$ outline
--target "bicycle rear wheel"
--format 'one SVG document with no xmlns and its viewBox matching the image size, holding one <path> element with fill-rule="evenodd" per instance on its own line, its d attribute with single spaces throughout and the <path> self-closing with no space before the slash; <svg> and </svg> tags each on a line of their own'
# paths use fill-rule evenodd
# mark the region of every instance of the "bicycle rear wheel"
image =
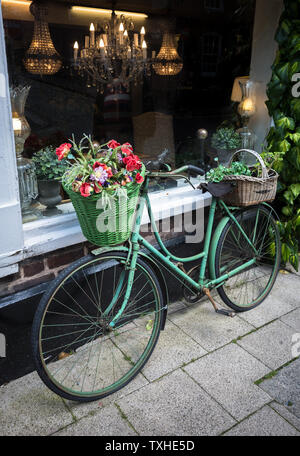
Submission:
<svg viewBox="0 0 300 456">
<path fill-rule="evenodd" d="M 118 252 L 96 257 L 90 255 L 75 262 L 60 274 L 43 297 L 38 307 L 34 320 L 32 331 L 32 348 L 37 371 L 44 383 L 54 392 L 67 399 L 85 402 L 100 399 L 119 390 L 131 381 L 143 367 L 156 345 L 161 327 L 162 319 L 163 298 L 159 283 L 153 272 L 146 263 L 138 258 L 131 294 L 125 309 L 112 329 L 109 324 L 118 313 L 123 302 L 128 280 L 128 271 L 125 267 L 126 253 Z"/>
<path fill-rule="evenodd" d="M 279 270 L 281 254 L 281 249 L 279 232 L 271 211 L 267 208 L 263 206 L 258 206 L 244 211 L 238 216 L 238 221 L 258 252 L 255 254 L 253 250 L 235 223 L 231 220 L 226 224 L 220 236 L 216 250 L 215 263 L 215 275 L 217 278 L 227 273 L 244 264 L 255 257 L 255 263 L 227 280 L 224 284 L 217 289 L 224 303 L 236 311 L 243 312 L 252 309 L 261 304 L 270 292 L 275 282 Z"/>
</svg>

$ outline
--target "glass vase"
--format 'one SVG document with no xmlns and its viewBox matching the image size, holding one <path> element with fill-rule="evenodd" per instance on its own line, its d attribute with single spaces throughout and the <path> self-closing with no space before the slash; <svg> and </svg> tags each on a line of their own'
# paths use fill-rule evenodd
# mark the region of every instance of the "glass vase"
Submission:
<svg viewBox="0 0 300 456">
<path fill-rule="evenodd" d="M 38 189 L 34 163 L 29 159 L 22 156 L 24 149 L 24 144 L 31 131 L 25 116 L 25 106 L 28 95 L 29 94 L 30 86 L 16 86 L 10 88 L 10 93 L 15 143 L 15 147 L 17 159 L 17 165 L 19 184 L 19 191 L 23 222 L 35 220 L 38 216 L 38 213 L 31 208 L 32 200 L 38 196 Z"/>
</svg>

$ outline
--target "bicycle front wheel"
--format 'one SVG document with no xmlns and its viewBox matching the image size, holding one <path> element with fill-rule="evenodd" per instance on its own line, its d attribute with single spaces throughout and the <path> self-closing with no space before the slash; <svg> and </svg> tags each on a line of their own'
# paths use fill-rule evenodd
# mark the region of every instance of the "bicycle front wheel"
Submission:
<svg viewBox="0 0 300 456">
<path fill-rule="evenodd" d="M 252 309 L 262 303 L 270 292 L 275 282 L 279 270 L 281 254 L 280 238 L 278 228 L 270 210 L 262 205 L 257 207 L 243 211 L 237 219 L 241 227 L 251 241 L 256 250 L 256 253 L 235 223 L 231 220 L 226 224 L 220 236 L 216 250 L 215 263 L 215 275 L 217 278 L 232 271 L 241 266 L 250 260 L 255 259 L 255 263 L 243 270 L 227 280 L 223 285 L 217 288 L 220 296 L 226 305 L 238 312 L 243 312 Z"/>
<path fill-rule="evenodd" d="M 34 320 L 32 332 L 32 345 L 37 371 L 44 383 L 54 392 L 67 399 L 79 401 L 90 401 L 100 399 L 119 390 L 131 381 L 143 367 L 151 354 L 158 339 L 162 321 L 163 298 L 159 283 L 153 272 L 145 262 L 138 258 L 133 284 L 128 302 L 112 328 L 110 324 L 119 312 L 123 304 L 128 280 L 128 271 L 125 267 L 126 253 L 108 253 L 100 257 L 89 256 L 81 259 L 71 265 L 58 276 L 40 302 Z"/>
</svg>

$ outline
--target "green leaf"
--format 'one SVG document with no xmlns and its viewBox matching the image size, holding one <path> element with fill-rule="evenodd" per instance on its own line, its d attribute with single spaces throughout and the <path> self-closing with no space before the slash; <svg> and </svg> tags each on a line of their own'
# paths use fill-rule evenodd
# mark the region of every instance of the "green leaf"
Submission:
<svg viewBox="0 0 300 456">
<path fill-rule="evenodd" d="M 295 121 L 290 117 L 282 117 L 278 119 L 277 119 L 275 123 L 277 124 L 275 125 L 281 128 L 284 129 L 294 130 L 295 128 Z"/>
<path fill-rule="evenodd" d="M 280 45 L 289 38 L 292 26 L 291 22 L 288 20 L 286 19 L 282 21 L 277 32 L 276 33 L 275 38 L 276 40 Z"/>
<path fill-rule="evenodd" d="M 300 132 L 295 132 L 297 133 L 289 133 L 288 135 L 291 140 L 292 138 L 292 140 L 297 146 L 300 142 Z"/>
<path fill-rule="evenodd" d="M 293 113 L 297 121 L 300 121 L 300 99 L 292 99 L 290 104 L 292 113 Z"/>
<path fill-rule="evenodd" d="M 289 83 L 290 79 L 289 74 L 289 64 L 288 62 L 276 68 L 276 73 L 279 78 L 280 78 L 281 82 L 288 83 Z"/>
<path fill-rule="evenodd" d="M 290 248 L 286 243 L 282 243 L 282 260 L 286 263 L 288 262 L 291 254 L 292 253 Z"/>
<path fill-rule="evenodd" d="M 146 325 L 146 330 L 149 331 L 153 328 L 153 322 L 154 324 L 153 320 L 149 320 Z"/>
<path fill-rule="evenodd" d="M 288 190 L 284 192 L 284 197 L 288 202 L 288 203 L 292 205 L 294 202 L 294 198 L 293 193 L 289 190 Z"/>
<path fill-rule="evenodd" d="M 289 74 L 290 80 L 294 74 L 300 72 L 300 60 L 299 62 L 298 60 L 291 63 L 290 62 L 289 69 Z M 298 36 L 299 44 L 300 46 L 300 41 Z M 300 50 L 300 47 L 299 48 Z"/>
<path fill-rule="evenodd" d="M 290 206 L 284 206 L 282 209 L 282 213 L 287 217 L 288 217 L 292 216 L 293 212 L 293 208 Z"/>
<path fill-rule="evenodd" d="M 298 184 L 292 184 L 289 188 L 291 191 L 295 199 L 299 196 L 300 192 L 300 183 L 296 183 Z"/>
<path fill-rule="evenodd" d="M 291 147 L 291 144 L 285 139 L 279 143 L 279 145 L 280 151 L 285 152 L 285 153 L 289 151 Z"/>
</svg>

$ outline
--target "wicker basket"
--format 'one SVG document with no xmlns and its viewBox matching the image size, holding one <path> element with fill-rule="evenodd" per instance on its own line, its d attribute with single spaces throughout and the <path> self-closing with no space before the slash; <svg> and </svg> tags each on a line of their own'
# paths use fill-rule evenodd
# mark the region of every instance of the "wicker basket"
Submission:
<svg viewBox="0 0 300 456">
<path fill-rule="evenodd" d="M 224 177 L 223 181 L 230 182 L 235 184 L 233 191 L 222 197 L 225 202 L 237 206 L 248 206 L 258 204 L 262 202 L 271 201 L 275 199 L 276 195 L 278 175 L 273 169 L 268 173 L 264 162 L 259 154 L 253 150 L 245 149 L 241 149 L 233 154 L 230 163 L 231 164 L 234 156 L 238 153 L 245 151 L 255 156 L 262 168 L 262 176 L 261 178 L 239 175 L 230 175 Z"/>
<path fill-rule="evenodd" d="M 68 188 L 64 187 L 70 198 L 75 210 L 84 236 L 93 244 L 99 246 L 111 246 L 120 244 L 126 241 L 129 237 L 131 233 L 134 215 L 141 185 L 132 182 L 122 188 L 124 188 L 128 197 L 122 196 L 120 197 L 111 195 L 108 201 L 103 200 L 101 193 L 92 195 L 88 197 L 84 197 L 79 193 L 75 192 Z M 140 174 L 144 176 L 144 166 Z"/>
</svg>

